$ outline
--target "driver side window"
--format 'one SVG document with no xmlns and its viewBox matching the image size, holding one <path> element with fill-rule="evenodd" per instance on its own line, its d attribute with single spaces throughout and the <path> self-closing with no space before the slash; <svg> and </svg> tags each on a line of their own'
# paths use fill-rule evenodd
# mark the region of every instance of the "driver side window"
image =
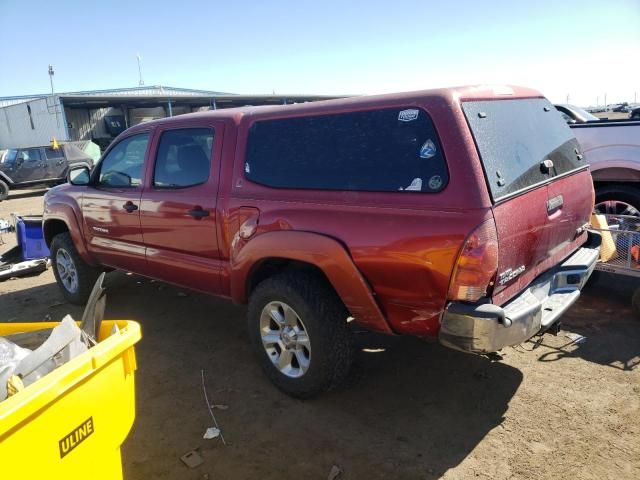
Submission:
<svg viewBox="0 0 640 480">
<path fill-rule="evenodd" d="M 149 139 L 149 133 L 141 133 L 143 134 L 133 135 L 123 140 L 116 145 L 101 162 L 98 184 L 99 186 L 120 188 L 125 187 L 136 187 L 141 185 L 145 154 Z"/>
</svg>

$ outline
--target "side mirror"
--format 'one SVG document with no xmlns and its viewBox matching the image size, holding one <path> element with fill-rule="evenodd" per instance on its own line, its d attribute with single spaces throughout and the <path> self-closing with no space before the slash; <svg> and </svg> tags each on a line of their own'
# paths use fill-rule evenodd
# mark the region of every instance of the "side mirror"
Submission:
<svg viewBox="0 0 640 480">
<path fill-rule="evenodd" d="M 21 154 L 17 156 L 16 161 L 16 166 L 18 167 L 22 165 L 24 161 L 24 158 Z"/>
<path fill-rule="evenodd" d="M 89 184 L 90 180 L 90 171 L 88 167 L 84 166 L 78 167 L 72 169 L 68 172 L 67 179 L 70 184 L 77 186 L 85 186 Z"/>
</svg>

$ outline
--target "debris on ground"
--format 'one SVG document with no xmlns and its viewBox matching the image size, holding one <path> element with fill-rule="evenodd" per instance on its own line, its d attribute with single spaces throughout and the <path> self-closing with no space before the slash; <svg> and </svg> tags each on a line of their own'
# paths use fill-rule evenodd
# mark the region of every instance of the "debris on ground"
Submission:
<svg viewBox="0 0 640 480">
<path fill-rule="evenodd" d="M 568 339 L 572 340 L 571 344 L 580 344 L 585 342 L 587 338 L 587 337 L 584 336 L 577 333 L 573 333 L 569 332 L 571 333 L 566 333 L 565 335 Z"/>
<path fill-rule="evenodd" d="M 208 427 L 203 436 L 203 439 L 211 439 L 216 438 L 221 435 L 219 434 L 221 433 L 219 429 L 214 427 Z"/>
<path fill-rule="evenodd" d="M 209 400 L 205 384 L 205 372 L 203 368 L 201 371 L 201 380 L 203 393 L 206 405 L 215 425 L 215 429 L 218 430 L 219 436 L 223 443 L 226 447 L 227 444 L 213 412 L 212 404 Z M 207 433 L 208 432 L 211 428 L 207 429 Z"/>
<path fill-rule="evenodd" d="M 224 410 L 228 410 L 229 406 L 224 404 L 213 404 L 212 403 L 211 408 L 215 409 Z"/>
<path fill-rule="evenodd" d="M 195 450 L 191 450 L 179 458 L 184 464 L 190 468 L 196 468 L 204 463 L 202 456 Z"/>
<path fill-rule="evenodd" d="M 331 468 L 331 469 L 328 476 L 328 480 L 335 480 L 339 478 L 342 474 L 343 472 L 342 468 L 337 465 L 334 464 Z"/>
</svg>

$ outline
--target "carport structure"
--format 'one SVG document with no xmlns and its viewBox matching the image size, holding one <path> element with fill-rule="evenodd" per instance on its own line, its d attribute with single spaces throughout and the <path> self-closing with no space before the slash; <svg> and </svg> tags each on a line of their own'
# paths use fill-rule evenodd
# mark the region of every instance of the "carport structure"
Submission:
<svg viewBox="0 0 640 480">
<path fill-rule="evenodd" d="M 256 106 L 298 103 L 336 98 L 340 96 L 312 95 L 246 95 L 204 90 L 159 86 L 142 86 L 130 88 L 72 92 L 54 94 L 0 98 L 0 148 L 16 148 L 47 144 L 54 138 L 63 141 L 93 140 L 103 148 L 124 129 L 145 121 L 199 111 L 252 105 Z"/>
</svg>

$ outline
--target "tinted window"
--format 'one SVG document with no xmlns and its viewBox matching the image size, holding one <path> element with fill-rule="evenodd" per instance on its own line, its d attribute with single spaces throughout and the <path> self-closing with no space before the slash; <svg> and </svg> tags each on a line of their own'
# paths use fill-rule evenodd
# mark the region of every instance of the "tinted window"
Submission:
<svg viewBox="0 0 640 480">
<path fill-rule="evenodd" d="M 4 163 L 9 164 L 14 163 L 17 157 L 18 151 L 15 149 L 7 149 L 3 158 L 0 154 L 0 163 Z"/>
<path fill-rule="evenodd" d="M 272 187 L 314 189 L 394 192 L 403 191 L 435 192 L 443 189 L 449 179 L 441 148 L 431 120 L 424 111 L 410 108 L 395 108 L 373 111 L 262 121 L 254 123 L 250 130 L 245 165 L 245 176 L 252 181 Z"/>
<path fill-rule="evenodd" d="M 155 187 L 182 188 L 204 183 L 209 179 L 211 160 L 211 155 L 214 133 L 212 129 L 206 128 L 192 128 L 165 131 L 161 137 L 156 158 L 154 177 L 154 183 Z"/>
<path fill-rule="evenodd" d="M 62 148 L 55 149 L 51 148 L 46 148 L 45 151 L 46 157 L 49 159 L 59 159 L 64 158 L 64 154 Z"/>
<path fill-rule="evenodd" d="M 41 154 L 40 149 L 36 148 L 32 149 L 28 149 L 22 150 L 20 151 L 19 156 L 21 156 L 23 160 L 28 162 L 33 161 L 40 161 L 41 159 Z"/>
<path fill-rule="evenodd" d="M 144 159 L 149 137 L 149 133 L 144 133 L 126 138 L 113 147 L 100 163 L 99 184 L 103 186 L 118 187 L 135 187 L 141 184 Z"/>
<path fill-rule="evenodd" d="M 570 129 L 552 105 L 545 99 L 520 99 L 470 102 L 463 103 L 463 108 L 479 151 L 492 196 L 496 200 L 549 179 L 584 166 L 584 161 L 578 160 L 576 151 L 578 144 Z M 548 172 L 540 166 L 547 159 L 553 161 L 553 166 Z"/>
</svg>

